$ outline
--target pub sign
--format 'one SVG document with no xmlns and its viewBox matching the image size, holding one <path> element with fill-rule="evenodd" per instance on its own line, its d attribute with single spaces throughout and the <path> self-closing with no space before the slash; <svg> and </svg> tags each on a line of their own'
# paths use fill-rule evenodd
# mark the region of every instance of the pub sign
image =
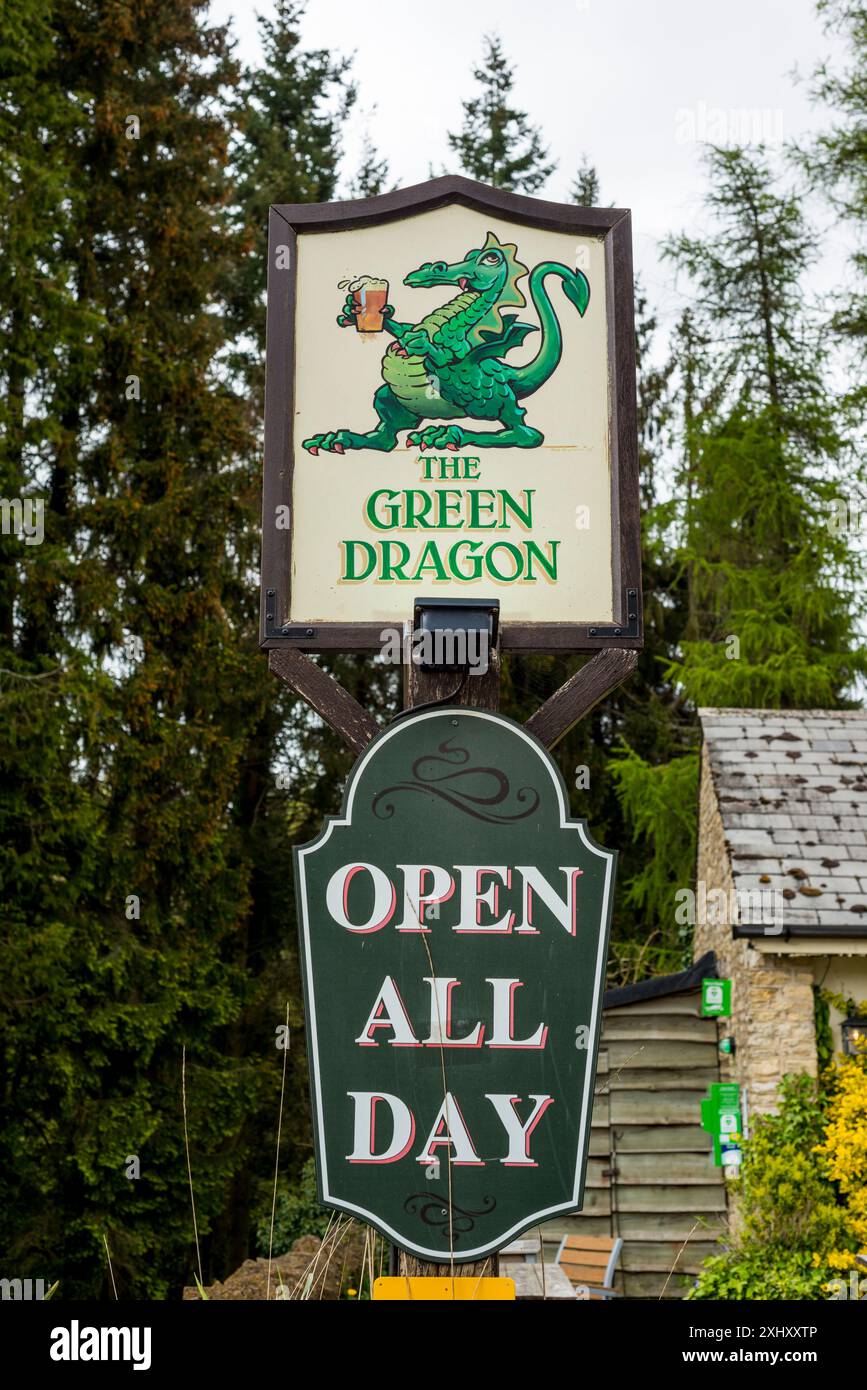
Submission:
<svg viewBox="0 0 867 1390">
<path fill-rule="evenodd" d="M 319 1188 L 322 1202 L 369 1222 L 404 1251 L 430 1261 L 477 1260 L 543 1220 L 582 1207 L 616 856 L 593 842 L 583 821 L 570 819 L 564 783 L 548 752 L 522 727 L 495 713 L 453 707 L 421 711 L 398 719 L 366 749 L 351 773 L 341 815 L 329 819 L 316 841 L 294 850 Z"/>
<path fill-rule="evenodd" d="M 589 209 L 528 198 L 453 176 L 367 200 L 329 204 L 276 205 L 270 210 L 262 611 L 262 645 L 311 650 L 378 648 L 384 625 L 404 622 L 420 592 L 444 598 L 500 600 L 502 649 L 578 650 L 641 645 L 640 560 L 630 213 L 624 209 Z"/>
</svg>

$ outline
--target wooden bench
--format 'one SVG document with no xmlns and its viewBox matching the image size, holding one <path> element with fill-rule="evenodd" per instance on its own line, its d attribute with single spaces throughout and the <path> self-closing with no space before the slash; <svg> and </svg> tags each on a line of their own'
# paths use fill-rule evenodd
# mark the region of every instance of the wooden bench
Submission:
<svg viewBox="0 0 867 1390">
<path fill-rule="evenodd" d="M 563 1237 L 555 1262 L 575 1287 L 587 1287 L 589 1299 L 604 1300 L 621 1296 L 613 1289 L 613 1280 L 623 1241 L 621 1237 L 597 1237 L 572 1234 Z"/>
<path fill-rule="evenodd" d="M 500 1257 L 514 1261 L 518 1259 L 526 1263 L 536 1263 L 541 1253 L 541 1239 L 538 1236 L 534 1237 L 518 1239 L 500 1250 Z"/>
</svg>

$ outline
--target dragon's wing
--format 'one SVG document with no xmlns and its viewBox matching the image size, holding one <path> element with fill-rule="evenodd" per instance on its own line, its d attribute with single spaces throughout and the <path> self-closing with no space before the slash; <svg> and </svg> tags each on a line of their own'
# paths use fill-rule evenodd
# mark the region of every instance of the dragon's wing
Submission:
<svg viewBox="0 0 867 1390">
<path fill-rule="evenodd" d="M 499 357 L 503 356 L 514 348 L 519 347 L 529 333 L 539 330 L 533 325 L 518 322 L 515 315 L 502 315 L 503 333 L 486 336 L 486 341 L 474 349 L 461 360 L 465 362 L 477 362 L 492 356 Z"/>
</svg>

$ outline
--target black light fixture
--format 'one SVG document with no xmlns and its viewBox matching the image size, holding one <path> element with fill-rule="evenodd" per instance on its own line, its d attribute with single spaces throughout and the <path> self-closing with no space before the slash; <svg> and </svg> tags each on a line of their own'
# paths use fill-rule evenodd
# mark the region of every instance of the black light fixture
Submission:
<svg viewBox="0 0 867 1390">
<path fill-rule="evenodd" d="M 475 599 L 417 598 L 414 602 L 414 631 L 420 638 L 429 638 L 432 650 L 428 652 L 423 644 L 420 669 L 428 672 L 445 671 L 468 666 L 467 654 L 470 653 L 470 666 L 481 656 L 483 669 L 487 669 L 489 653 L 497 644 L 500 600 Z"/>
<path fill-rule="evenodd" d="M 851 1015 L 842 1023 L 841 1028 L 843 1051 L 845 1055 L 854 1056 L 862 1054 L 867 1046 L 867 1015 Z"/>
</svg>

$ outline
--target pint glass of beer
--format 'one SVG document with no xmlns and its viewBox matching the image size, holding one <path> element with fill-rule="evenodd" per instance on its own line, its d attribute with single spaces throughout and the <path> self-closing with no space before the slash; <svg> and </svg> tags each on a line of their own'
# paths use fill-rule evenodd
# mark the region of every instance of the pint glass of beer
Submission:
<svg viewBox="0 0 867 1390">
<path fill-rule="evenodd" d="M 388 284 L 386 280 L 369 276 L 363 276 L 352 283 L 350 287 L 355 302 L 360 308 L 355 318 L 357 332 L 372 333 L 383 331 L 383 310 L 388 301 Z"/>
</svg>

